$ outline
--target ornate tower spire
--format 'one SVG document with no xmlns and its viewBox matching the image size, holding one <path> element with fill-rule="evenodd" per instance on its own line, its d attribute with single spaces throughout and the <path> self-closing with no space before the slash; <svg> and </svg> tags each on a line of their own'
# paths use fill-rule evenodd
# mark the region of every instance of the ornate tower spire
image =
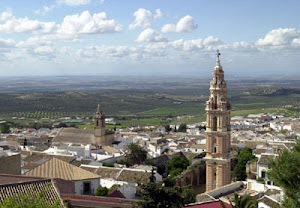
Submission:
<svg viewBox="0 0 300 208">
<path fill-rule="evenodd" d="M 102 114 L 101 107 L 100 109 L 100 104 L 98 104 L 96 114 L 97 115 L 101 116 Z"/>
<path fill-rule="evenodd" d="M 100 109 L 100 104 L 98 104 L 96 114 L 95 112 L 94 120 L 94 124 L 95 128 L 100 128 L 105 127 L 105 117 L 103 113 L 102 112 L 101 107 Z"/>
<path fill-rule="evenodd" d="M 226 83 L 224 79 L 224 72 L 220 63 L 220 53 L 217 49 L 217 63 L 215 68 L 213 72 L 213 79 L 210 83 L 210 94 L 209 99 L 206 103 L 207 120 L 206 125 L 206 148 L 207 152 L 206 157 L 206 191 L 218 188 L 227 184 L 230 183 L 230 160 L 229 156 L 231 143 L 230 142 L 230 106 L 229 102 L 227 98 L 227 88 Z"/>
<path fill-rule="evenodd" d="M 221 54 L 218 49 L 216 54 L 217 56 L 217 60 L 215 70 L 218 69 L 222 70 L 222 67 L 220 63 L 220 56 Z"/>
</svg>

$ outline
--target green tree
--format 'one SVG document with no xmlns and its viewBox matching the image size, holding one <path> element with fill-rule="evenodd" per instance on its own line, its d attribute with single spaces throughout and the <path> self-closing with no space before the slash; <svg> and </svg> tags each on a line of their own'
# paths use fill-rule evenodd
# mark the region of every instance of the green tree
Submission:
<svg viewBox="0 0 300 208">
<path fill-rule="evenodd" d="M 98 196 L 107 196 L 108 194 L 109 189 L 105 188 L 107 187 L 102 187 L 101 184 L 96 190 L 95 195 Z"/>
<path fill-rule="evenodd" d="M 166 125 L 165 127 L 165 131 L 168 132 L 169 132 L 173 129 L 169 126 L 171 125 Z"/>
<path fill-rule="evenodd" d="M 268 177 L 273 180 L 275 184 L 283 188 L 285 193 L 285 199 L 284 197 L 283 207 L 289 207 L 293 208 L 300 207 L 300 141 L 298 140 L 291 151 L 285 151 L 281 152 L 279 156 L 270 161 L 269 165 L 270 171 L 268 171 Z"/>
<path fill-rule="evenodd" d="M 142 190 L 141 191 L 143 201 L 138 203 L 138 207 L 147 208 L 162 208 L 169 207 L 180 208 L 183 206 L 184 202 L 177 189 L 173 187 L 166 187 L 164 186 L 160 183 L 155 183 L 151 182 L 144 185 L 141 185 Z"/>
<path fill-rule="evenodd" d="M 252 153 L 252 151 L 250 148 L 246 147 L 245 148 L 241 148 L 243 149 L 238 153 L 237 158 L 237 164 L 234 169 L 232 173 L 232 178 L 235 180 L 241 181 L 246 179 L 247 177 L 246 168 L 247 162 L 255 159 L 255 157 Z"/>
<path fill-rule="evenodd" d="M 235 193 L 234 195 L 234 199 L 233 200 L 229 200 L 230 202 L 231 207 L 234 208 L 256 208 L 258 204 L 259 203 L 252 198 L 253 197 L 248 196 L 244 197 L 240 196 L 239 195 Z M 225 204 L 221 201 L 220 201 L 223 208 L 226 208 Z"/>
<path fill-rule="evenodd" d="M 58 128 L 64 128 L 68 127 L 67 124 L 63 123 L 59 123 Z"/>
<path fill-rule="evenodd" d="M 169 161 L 166 167 L 166 172 L 168 172 L 172 178 L 180 174 L 183 170 L 187 169 L 187 168 L 190 164 L 189 160 L 185 157 L 179 156 L 175 156 Z"/>
<path fill-rule="evenodd" d="M 184 204 L 188 204 L 193 203 L 196 201 L 196 195 L 193 189 L 192 188 L 191 184 L 190 186 L 186 186 L 182 187 L 181 198 L 182 196 L 183 202 Z"/>
<path fill-rule="evenodd" d="M 0 125 L 0 129 L 1 133 L 5 133 L 6 134 L 10 132 L 10 129 L 8 124 L 6 123 L 4 123 Z"/>
<path fill-rule="evenodd" d="M 182 125 L 181 123 L 178 129 L 178 132 L 186 132 L 187 128 L 187 126 L 184 122 Z"/>
<path fill-rule="evenodd" d="M 143 148 L 136 144 L 132 143 L 128 145 L 128 151 L 125 156 L 125 162 L 130 165 L 139 164 L 144 163 L 147 158 L 147 150 L 146 152 Z"/>
</svg>

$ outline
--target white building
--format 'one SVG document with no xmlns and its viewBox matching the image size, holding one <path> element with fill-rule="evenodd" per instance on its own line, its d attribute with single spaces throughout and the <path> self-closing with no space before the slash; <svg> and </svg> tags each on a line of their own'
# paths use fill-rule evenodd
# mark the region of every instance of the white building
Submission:
<svg viewBox="0 0 300 208">
<path fill-rule="evenodd" d="M 266 184 L 271 185 L 273 185 L 273 182 L 268 178 L 267 173 L 269 170 L 268 164 L 270 160 L 279 155 L 274 154 L 270 154 L 264 153 L 263 155 L 262 153 L 257 163 L 257 177 L 265 180 Z"/>
</svg>

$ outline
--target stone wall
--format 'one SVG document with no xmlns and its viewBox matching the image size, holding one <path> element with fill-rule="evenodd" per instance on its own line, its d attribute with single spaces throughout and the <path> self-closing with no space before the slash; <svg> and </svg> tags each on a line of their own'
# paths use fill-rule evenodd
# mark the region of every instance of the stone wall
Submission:
<svg viewBox="0 0 300 208">
<path fill-rule="evenodd" d="M 196 165 L 193 165 L 190 170 L 188 170 L 182 174 L 180 178 L 177 179 L 176 184 L 176 185 L 181 186 L 191 185 L 194 187 L 196 187 L 206 183 L 206 166 L 204 162 L 201 163 Z"/>
<path fill-rule="evenodd" d="M 5 174 L 12 174 L 17 175 L 21 174 L 21 158 L 20 154 L 17 154 L 15 155 L 3 157 L 0 157 L 0 173 Z"/>
</svg>

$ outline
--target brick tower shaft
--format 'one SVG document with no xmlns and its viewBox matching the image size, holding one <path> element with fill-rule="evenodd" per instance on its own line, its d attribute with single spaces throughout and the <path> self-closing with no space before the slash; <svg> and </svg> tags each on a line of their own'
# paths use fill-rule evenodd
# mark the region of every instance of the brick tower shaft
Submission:
<svg viewBox="0 0 300 208">
<path fill-rule="evenodd" d="M 230 157 L 229 159 L 231 143 L 230 136 L 230 104 L 227 98 L 227 88 L 226 83 L 224 79 L 224 72 L 220 63 L 219 55 L 221 54 L 217 50 L 217 63 L 214 69 L 213 74 L 213 79 L 210 83 L 210 94 L 209 99 L 206 103 L 206 111 L 207 115 L 206 128 L 206 151 L 207 153 L 205 158 L 206 160 L 206 191 L 212 190 L 220 187 L 230 183 Z"/>
</svg>

